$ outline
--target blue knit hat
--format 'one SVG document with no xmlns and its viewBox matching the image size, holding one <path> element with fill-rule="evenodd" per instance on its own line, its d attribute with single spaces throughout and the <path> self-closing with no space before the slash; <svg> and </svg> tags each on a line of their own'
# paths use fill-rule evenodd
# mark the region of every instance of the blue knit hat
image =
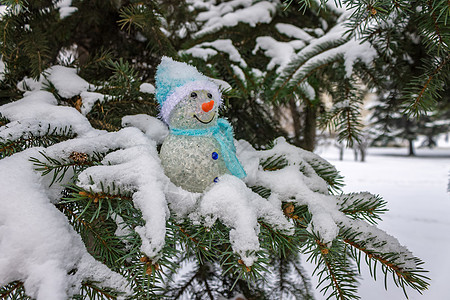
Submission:
<svg viewBox="0 0 450 300">
<path fill-rule="evenodd" d="M 206 90 L 213 95 L 213 99 L 219 107 L 222 103 L 221 94 L 217 85 L 212 82 L 209 78 L 202 74 L 194 67 L 185 63 L 175 61 L 169 57 L 164 56 L 157 69 L 155 80 L 156 82 L 156 98 L 160 106 L 160 115 L 164 122 L 169 123 L 170 113 L 181 100 L 195 90 Z"/>
</svg>

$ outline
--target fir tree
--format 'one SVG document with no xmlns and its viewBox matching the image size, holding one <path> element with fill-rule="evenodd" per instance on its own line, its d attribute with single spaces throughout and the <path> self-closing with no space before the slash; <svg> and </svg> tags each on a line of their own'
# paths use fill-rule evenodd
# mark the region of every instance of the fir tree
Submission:
<svg viewBox="0 0 450 300">
<path fill-rule="evenodd" d="M 449 131 L 448 122 L 448 94 L 445 87 L 434 95 L 434 106 L 427 113 L 415 114 L 403 113 L 412 106 L 405 101 L 409 96 L 411 83 L 419 79 L 430 65 L 429 58 L 426 57 L 427 47 L 424 43 L 423 29 L 417 27 L 423 18 L 420 2 L 412 2 L 409 9 L 410 17 L 405 20 L 401 14 L 391 21 L 397 24 L 402 24 L 402 26 L 389 28 L 388 37 L 391 44 L 388 48 L 386 39 L 374 39 L 372 43 L 378 51 L 380 57 L 375 68 L 371 71 L 371 75 L 377 78 L 371 84 L 379 90 L 377 104 L 372 106 L 371 128 L 374 144 L 385 145 L 389 143 L 397 143 L 407 140 L 410 156 L 415 154 L 413 143 L 420 135 L 428 137 L 425 145 L 432 146 L 436 137 Z M 445 81 L 448 74 L 437 75 Z"/>
<path fill-rule="evenodd" d="M 412 141 L 420 134 L 425 134 L 432 145 L 433 136 L 449 131 L 444 120 L 438 121 L 439 116 L 445 116 L 448 112 L 440 113 L 442 109 L 446 110 L 448 100 L 446 88 L 449 78 L 449 45 L 450 31 L 448 21 L 450 13 L 450 8 L 447 1 L 344 1 L 337 1 L 337 5 L 352 10 L 352 14 L 347 22 L 348 34 L 358 36 L 361 40 L 369 42 L 376 50 L 379 58 L 375 61 L 377 66 L 368 68 L 364 66 L 357 69 L 359 78 L 373 88 L 378 95 L 382 106 L 375 110 L 374 117 L 377 129 L 383 126 L 383 131 L 374 130 L 376 141 L 385 140 L 396 137 L 407 140 L 409 144 L 410 154 L 414 154 Z M 298 3 L 303 9 L 320 2 L 299 0 Z M 321 8 L 326 9 L 332 1 L 320 1 Z M 292 1 L 285 1 L 292 5 Z"/>
<path fill-rule="evenodd" d="M 213 188 L 202 195 L 189 193 L 172 185 L 159 165 L 158 146 L 164 138 L 165 126 L 155 118 L 158 112 L 152 85 L 146 82 L 152 77 L 160 56 L 173 54 L 177 46 L 186 50 L 189 36 L 196 34 L 194 44 L 199 45 L 201 37 L 185 3 L 145 1 L 73 1 L 72 14 L 63 18 L 61 6 L 50 1 L 21 2 L 7 1 L 10 9 L 2 18 L 2 57 L 6 66 L 2 89 L 6 104 L 0 107 L 0 156 L 2 193 L 0 215 L 9 233 L 0 244 L 0 296 L 7 298 L 65 299 L 115 299 L 121 297 L 140 299 L 189 297 L 203 299 L 242 294 L 249 299 L 294 297 L 311 300 L 312 288 L 299 260 L 301 254 L 314 261 L 324 294 L 340 299 L 357 299 L 357 275 L 364 258 L 374 277 L 377 264 L 381 264 L 384 275 L 392 275 L 395 284 L 401 288 L 423 291 L 428 285 L 421 262 L 396 240 L 377 228 L 376 224 L 386 210 L 386 204 L 380 197 L 367 193 L 341 194 L 342 178 L 331 164 L 314 154 L 291 145 L 282 137 L 270 142 L 280 129 L 268 119 L 268 112 L 276 108 L 260 101 L 263 97 L 275 103 L 287 103 L 289 93 L 306 94 L 307 86 L 295 86 L 306 80 L 313 88 L 321 86 L 309 72 L 336 63 L 337 79 L 346 72 L 341 54 L 304 69 L 305 60 L 349 42 L 341 39 L 318 45 L 285 68 L 293 75 L 278 76 L 274 69 L 261 79 L 257 72 L 236 62 L 209 66 L 197 59 L 206 74 L 227 80 L 234 88 L 225 96 L 229 104 L 224 112 L 233 122 L 240 138 L 248 140 L 262 150 L 258 151 L 242 139 L 238 144 L 238 153 L 253 171 L 245 183 L 233 177 L 219 186 L 228 193 L 220 193 Z M 329 80 L 336 93 L 343 94 L 352 101 L 338 100 L 329 118 L 339 127 L 345 114 L 356 122 L 358 93 L 353 90 L 354 80 L 350 75 L 342 87 Z M 78 46 L 74 61 L 60 59 L 61 51 L 72 45 Z M 232 9 L 239 11 L 269 2 L 256 2 Z M 271 58 L 252 57 L 262 67 Z M 258 135 L 246 133 L 259 126 L 272 129 L 257 131 Z M 251 31 L 248 25 L 240 24 L 243 37 Z M 256 93 L 260 84 L 275 88 Z M 179 273 L 182 265 L 188 265 L 188 271 Z M 351 137 L 353 128 L 341 132 Z M 52 29 L 64 30 L 60 37 Z M 210 209 L 221 204 L 220 212 Z M 173 9 L 175 5 L 181 5 L 180 12 Z M 281 13 L 274 4 L 273 13 Z"/>
</svg>

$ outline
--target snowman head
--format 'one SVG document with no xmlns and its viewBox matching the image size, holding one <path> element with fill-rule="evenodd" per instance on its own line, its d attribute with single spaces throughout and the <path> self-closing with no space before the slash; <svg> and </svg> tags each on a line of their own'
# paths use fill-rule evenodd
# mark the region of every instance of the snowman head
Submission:
<svg viewBox="0 0 450 300">
<path fill-rule="evenodd" d="M 209 91 L 205 90 L 196 90 L 185 96 L 175 107 L 170 114 L 169 121 L 170 126 L 174 128 L 185 129 L 200 129 L 215 126 L 217 123 L 218 107 L 217 102 Z"/>
<path fill-rule="evenodd" d="M 160 106 L 160 116 L 170 127 L 175 128 L 191 129 L 211 127 L 215 125 L 217 121 L 217 111 L 222 102 L 221 95 L 217 85 L 214 84 L 210 79 L 199 72 L 196 68 L 185 63 L 175 61 L 168 57 L 163 57 L 156 73 L 156 97 Z"/>
</svg>

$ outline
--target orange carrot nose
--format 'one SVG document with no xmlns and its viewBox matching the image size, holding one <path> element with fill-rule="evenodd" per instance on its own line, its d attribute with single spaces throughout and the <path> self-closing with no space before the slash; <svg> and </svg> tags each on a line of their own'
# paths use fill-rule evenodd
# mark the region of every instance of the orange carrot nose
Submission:
<svg viewBox="0 0 450 300">
<path fill-rule="evenodd" d="M 204 103 L 202 105 L 202 109 L 204 112 L 208 112 L 213 109 L 214 104 L 214 100 L 210 100 L 212 101 Z"/>
</svg>

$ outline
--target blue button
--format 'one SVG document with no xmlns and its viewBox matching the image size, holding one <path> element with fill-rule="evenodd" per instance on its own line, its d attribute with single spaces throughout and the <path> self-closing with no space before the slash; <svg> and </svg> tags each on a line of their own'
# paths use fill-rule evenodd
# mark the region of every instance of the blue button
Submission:
<svg viewBox="0 0 450 300">
<path fill-rule="evenodd" d="M 213 152 L 212 154 L 212 158 L 213 160 L 217 160 L 219 156 L 220 155 L 216 152 Z"/>
<path fill-rule="evenodd" d="M 217 183 L 219 179 L 217 178 L 219 177 L 215 177 L 213 181 L 213 182 Z"/>
</svg>

